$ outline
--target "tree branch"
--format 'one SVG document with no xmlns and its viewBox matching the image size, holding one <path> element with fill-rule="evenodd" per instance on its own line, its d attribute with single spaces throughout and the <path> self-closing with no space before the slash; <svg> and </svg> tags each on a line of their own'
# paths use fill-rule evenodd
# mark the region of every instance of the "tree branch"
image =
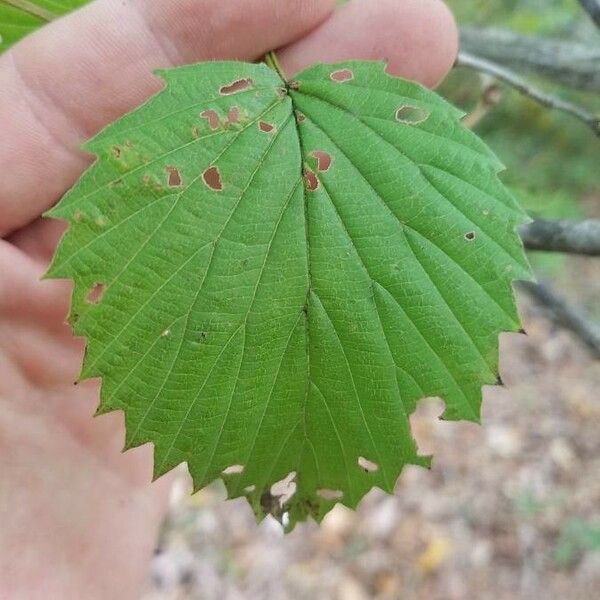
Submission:
<svg viewBox="0 0 600 600">
<path fill-rule="evenodd" d="M 527 250 L 571 253 L 592 256 L 600 256 L 600 220 L 590 219 L 581 221 L 561 220 L 536 220 L 520 228 L 520 235 Z"/>
<path fill-rule="evenodd" d="M 513 69 L 522 70 L 552 79 L 572 88 L 600 93 L 600 44 L 570 42 L 522 35 L 505 29 L 462 27 L 461 32 L 461 47 L 465 51 Z"/>
<path fill-rule="evenodd" d="M 597 0 L 578 0 L 584 10 L 586 11 L 594 23 L 600 28 L 600 2 Z"/>
<path fill-rule="evenodd" d="M 600 359 L 600 325 L 591 320 L 589 316 L 581 309 L 571 305 L 551 288 L 544 283 L 519 282 L 518 287 L 522 289 L 542 307 L 555 324 L 572 332 L 590 349 L 595 357 Z"/>
<path fill-rule="evenodd" d="M 600 118 L 580 106 L 547 93 L 534 86 L 517 74 L 502 66 L 485 59 L 472 55 L 467 52 L 461 51 L 458 56 L 455 66 L 467 67 L 485 73 L 510 86 L 544 106 L 553 109 L 569 114 L 586 124 L 596 135 L 600 137 Z"/>
</svg>

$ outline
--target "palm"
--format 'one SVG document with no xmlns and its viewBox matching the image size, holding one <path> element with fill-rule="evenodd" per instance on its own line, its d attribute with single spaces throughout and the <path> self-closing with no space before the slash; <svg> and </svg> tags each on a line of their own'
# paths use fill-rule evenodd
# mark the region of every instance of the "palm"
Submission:
<svg viewBox="0 0 600 600">
<path fill-rule="evenodd" d="M 69 285 L 65 282 L 39 281 L 47 262 L 43 246 L 52 247 L 54 240 L 53 227 L 47 227 L 45 232 L 36 224 L 19 232 L 16 241 L 34 253 L 29 255 L 7 241 L 0 242 L 0 268 L 2 272 L 0 291 L 0 307 L 2 334 L 0 341 L 0 453 L 3 479 L 15 486 L 0 506 L 2 514 L 3 534 L 8 539 L 25 537 L 24 543 L 47 556 L 56 552 L 56 540 L 61 539 L 61 564 L 75 564 L 83 559 L 90 562 L 89 567 L 104 565 L 110 568 L 110 556 L 82 555 L 81 531 L 91 538 L 102 533 L 101 529 L 114 530 L 121 523 L 135 523 L 132 515 L 149 512 L 160 516 L 167 482 L 147 488 L 151 470 L 149 447 L 125 454 L 120 453 L 123 437 L 122 419 L 117 414 L 91 419 L 97 401 L 98 383 L 90 381 L 75 386 L 83 350 L 83 340 L 74 338 L 64 322 L 69 300 Z M 36 525 L 23 531 L 23 523 L 31 515 L 35 515 Z M 145 534 L 151 539 L 155 535 L 152 529 Z"/>
<path fill-rule="evenodd" d="M 47 251 L 54 246 L 58 227 L 54 224 L 36 222 L 22 230 L 13 238 L 18 247 L 5 240 L 0 244 L 0 263 L 3 274 L 0 308 L 3 334 L 0 344 L 0 413 L 7 415 L 14 414 L 15 420 L 9 431 L 23 441 L 18 445 L 5 438 L 0 439 L 0 453 L 10 456 L 29 436 L 35 440 L 45 439 L 44 451 L 51 453 L 53 459 L 64 463 L 64 468 L 73 469 L 82 462 L 101 461 L 104 475 L 121 479 L 124 486 L 148 481 L 147 463 L 134 454 L 120 456 L 123 432 L 119 417 L 112 415 L 95 421 L 91 419 L 97 403 L 98 383 L 89 381 L 75 386 L 83 354 L 84 340 L 74 338 L 65 322 L 69 301 L 70 286 L 65 282 L 39 281 L 48 263 Z M 35 416 L 35 420 L 16 418 L 25 414 Z M 44 435 L 49 427 L 58 434 L 53 436 Z"/>
</svg>

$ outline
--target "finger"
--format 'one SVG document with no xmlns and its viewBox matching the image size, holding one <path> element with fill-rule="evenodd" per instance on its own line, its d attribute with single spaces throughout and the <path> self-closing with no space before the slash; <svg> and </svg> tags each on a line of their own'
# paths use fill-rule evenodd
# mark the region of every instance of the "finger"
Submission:
<svg viewBox="0 0 600 600">
<path fill-rule="evenodd" d="M 388 72 L 434 87 L 446 76 L 453 65 L 458 51 L 458 32 L 453 16 L 445 4 L 439 0 L 355 0 L 340 8 L 334 15 L 302 39 L 292 44 L 278 53 L 287 73 L 293 74 L 319 61 L 334 62 L 353 59 L 374 60 L 388 59 Z"/>
<path fill-rule="evenodd" d="M 52 23 L 24 40 L 0 58 L 0 173 L 0 237 L 28 223 L 59 198 L 88 164 L 89 158 L 78 150 L 78 145 L 105 125 L 140 103 L 162 86 L 152 74 L 153 69 L 204 60 L 232 58 L 254 60 L 272 48 L 287 44 L 315 26 L 329 14 L 335 4 L 334 0 L 167 0 L 149 2 L 142 0 L 98 0 L 84 8 Z"/>
</svg>

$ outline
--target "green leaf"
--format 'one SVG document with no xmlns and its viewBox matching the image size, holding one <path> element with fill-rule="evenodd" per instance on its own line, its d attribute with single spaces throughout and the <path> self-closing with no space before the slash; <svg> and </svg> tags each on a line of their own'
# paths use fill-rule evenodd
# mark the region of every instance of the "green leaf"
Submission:
<svg viewBox="0 0 600 600">
<path fill-rule="evenodd" d="M 20 39 L 45 24 L 89 2 L 89 0 L 0 0 L 0 52 L 5 50 Z"/>
<path fill-rule="evenodd" d="M 498 382 L 498 333 L 520 329 L 510 282 L 530 275 L 515 227 L 526 219 L 497 177 L 498 161 L 476 136 L 460 125 L 461 114 L 431 91 L 385 74 L 384 64 L 355 62 L 313 66 L 287 85 L 267 66 L 217 61 L 160 72 L 167 87 L 140 108 L 110 126 L 85 146 L 99 159 L 50 215 L 71 222 L 48 275 L 75 280 L 70 323 L 89 342 L 81 378 L 103 377 L 100 411 L 125 410 L 128 447 L 154 442 L 156 477 L 186 460 L 197 489 L 222 476 L 231 498 L 245 494 L 258 515 L 288 513 L 290 526 L 309 515 L 319 520 L 338 501 L 353 508 L 373 485 L 391 492 L 402 467 L 408 463 L 427 465 L 430 458 L 418 456 L 408 419 L 420 397 L 441 396 L 446 403 L 445 419 L 479 420 L 482 386 Z M 283 479 L 295 493 L 283 505 L 274 484 Z"/>
</svg>

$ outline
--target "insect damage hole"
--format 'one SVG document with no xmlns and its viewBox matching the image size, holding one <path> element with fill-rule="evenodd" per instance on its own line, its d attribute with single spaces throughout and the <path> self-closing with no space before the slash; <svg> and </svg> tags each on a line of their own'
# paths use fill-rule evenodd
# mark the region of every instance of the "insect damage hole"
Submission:
<svg viewBox="0 0 600 600">
<path fill-rule="evenodd" d="M 202 173 L 202 178 L 206 186 L 210 189 L 214 191 L 221 191 L 223 188 L 220 171 L 218 167 L 214 166 L 210 166 Z"/>
<path fill-rule="evenodd" d="M 324 151 L 320 150 L 315 150 L 310 152 L 310 156 L 316 158 L 317 162 L 317 171 L 324 172 L 328 171 L 332 163 L 332 158 L 330 154 Z"/>
<path fill-rule="evenodd" d="M 402 105 L 397 110 L 395 114 L 396 120 L 405 124 L 416 125 L 421 123 L 428 119 L 430 112 L 420 107 L 409 105 Z"/>
<path fill-rule="evenodd" d="M 334 71 L 329 75 L 331 80 L 337 83 L 343 83 L 354 79 L 354 75 L 352 70 L 348 69 L 342 69 Z"/>
<path fill-rule="evenodd" d="M 316 492 L 319 497 L 325 500 L 331 501 L 334 500 L 340 500 L 343 496 L 343 492 L 340 490 L 324 489 L 320 489 Z"/>
<path fill-rule="evenodd" d="M 250 88 L 253 86 L 253 80 L 249 78 L 243 78 L 233 82 L 230 84 L 225 85 L 220 88 L 219 93 L 222 95 L 229 95 L 241 92 Z"/>
<path fill-rule="evenodd" d="M 105 289 L 105 285 L 100 282 L 96 282 L 92 287 L 86 296 L 85 301 L 89 304 L 97 304 L 101 302 Z"/>
<path fill-rule="evenodd" d="M 211 109 L 207 109 L 200 113 L 200 117 L 206 119 L 208 122 L 209 128 L 213 131 L 219 128 L 220 122 L 219 114 L 215 110 Z"/>
<path fill-rule="evenodd" d="M 182 180 L 180 172 L 176 167 L 170 166 L 166 166 L 165 170 L 167 174 L 167 183 L 169 187 L 178 187 L 182 185 Z"/>
<path fill-rule="evenodd" d="M 295 479 L 296 477 L 296 472 L 294 471 L 290 473 L 283 479 L 271 485 L 269 492 L 272 499 L 277 499 L 279 506 L 283 506 L 289 502 L 296 492 L 297 486 Z"/>
<path fill-rule="evenodd" d="M 224 469 L 222 472 L 223 475 L 234 475 L 241 474 L 244 470 L 244 465 L 234 464 Z"/>
<path fill-rule="evenodd" d="M 464 236 L 467 241 L 472 241 L 476 238 L 476 234 L 474 231 L 470 231 L 466 233 L 465 234 Z"/>
<path fill-rule="evenodd" d="M 274 125 L 264 121 L 259 121 L 258 126 L 259 130 L 264 133 L 268 133 L 272 132 L 275 128 L 275 126 Z"/>
<path fill-rule="evenodd" d="M 377 463 L 369 460 L 362 456 L 360 456 L 357 461 L 359 466 L 365 471 L 370 473 L 378 471 L 379 467 Z"/>
<path fill-rule="evenodd" d="M 307 190 L 313 192 L 319 188 L 320 184 L 319 178 L 317 176 L 313 171 L 309 169 L 304 169 L 304 175 L 305 185 Z"/>
</svg>

